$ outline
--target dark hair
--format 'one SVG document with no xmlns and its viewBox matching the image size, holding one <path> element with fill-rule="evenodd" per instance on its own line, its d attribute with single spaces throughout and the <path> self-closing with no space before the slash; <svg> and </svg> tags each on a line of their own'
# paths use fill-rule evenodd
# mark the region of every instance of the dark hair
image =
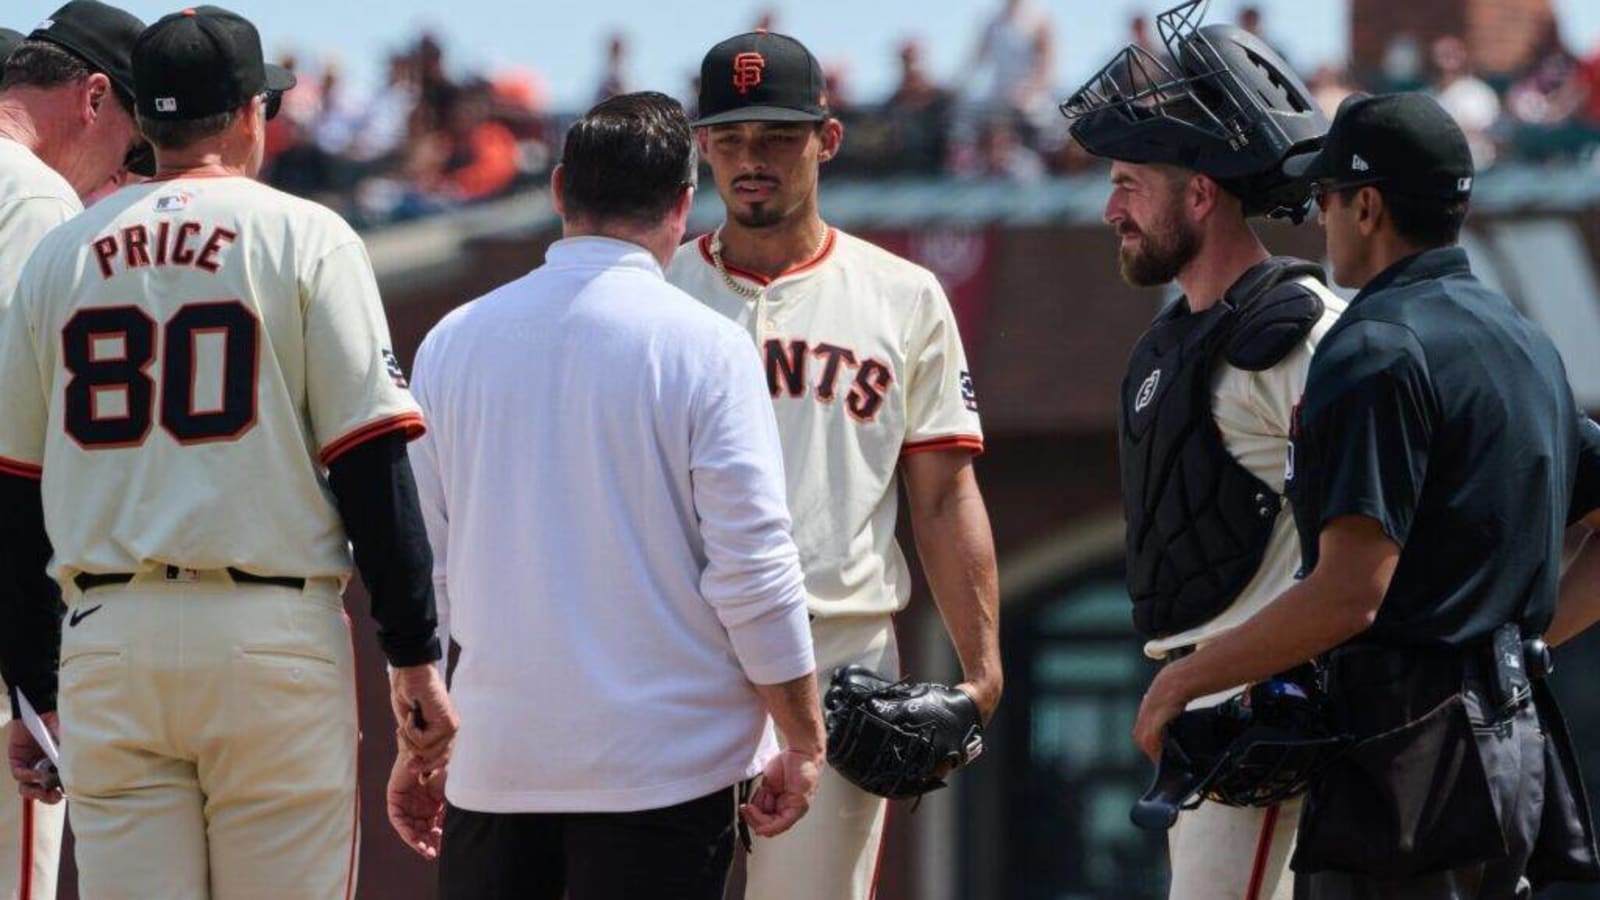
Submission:
<svg viewBox="0 0 1600 900">
<path fill-rule="evenodd" d="M 140 133 L 154 146 L 166 150 L 182 150 L 199 142 L 222 134 L 231 128 L 242 112 L 242 108 L 189 120 L 168 120 L 152 119 L 138 116 L 137 122 Z"/>
<path fill-rule="evenodd" d="M 1468 199 L 1444 200 L 1405 193 L 1382 184 L 1372 185 L 1379 193 L 1398 235 L 1412 245 L 1422 248 L 1433 248 L 1451 245 L 1458 242 L 1461 230 L 1469 213 Z M 1349 203 L 1360 188 L 1349 188 L 1340 192 L 1344 202 Z"/>
<path fill-rule="evenodd" d="M 619 220 L 651 225 L 664 217 L 678 201 L 683 189 L 696 184 L 697 164 L 692 131 L 681 104 L 659 92 L 640 92 L 615 96 L 597 104 L 576 121 L 567 132 L 561 159 L 563 196 L 567 217 L 599 222 Z"/>
<path fill-rule="evenodd" d="M 87 61 L 71 51 L 52 42 L 40 40 L 23 40 L 5 61 L 3 75 L 0 75 L 0 91 L 16 87 L 30 87 L 48 89 L 75 83 L 100 71 Z M 132 116 L 134 110 L 133 99 L 113 82 L 112 92 L 124 110 Z"/>
</svg>

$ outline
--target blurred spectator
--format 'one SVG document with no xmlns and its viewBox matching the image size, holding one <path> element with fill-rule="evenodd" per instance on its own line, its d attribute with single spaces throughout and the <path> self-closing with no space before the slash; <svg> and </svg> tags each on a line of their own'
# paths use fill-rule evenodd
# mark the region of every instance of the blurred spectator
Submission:
<svg viewBox="0 0 1600 900">
<path fill-rule="evenodd" d="M 777 11 L 772 7 L 765 7 L 758 15 L 752 30 L 761 31 L 776 32 L 778 18 Z"/>
<path fill-rule="evenodd" d="M 1324 65 L 1313 72 L 1307 82 L 1313 98 L 1325 115 L 1331 120 L 1335 114 L 1340 103 L 1358 89 L 1348 80 L 1345 70 L 1338 66 Z"/>
<path fill-rule="evenodd" d="M 1533 161 L 1576 156 L 1585 152 L 1595 139 L 1595 131 L 1583 114 L 1591 93 L 1583 65 L 1566 47 L 1553 17 L 1549 22 L 1527 69 L 1507 90 L 1505 105 L 1513 148 L 1517 156 Z"/>
<path fill-rule="evenodd" d="M 848 116 L 854 111 L 854 99 L 850 75 L 849 62 L 842 60 L 832 60 L 823 66 L 825 99 L 828 107 L 835 115 Z"/>
<path fill-rule="evenodd" d="M 1379 90 L 1387 92 L 1418 90 L 1425 86 L 1424 69 L 1421 48 L 1415 36 L 1409 33 L 1399 33 L 1392 37 L 1386 47 L 1380 65 L 1382 82 L 1377 86 Z"/>
<path fill-rule="evenodd" d="M 1167 55 L 1165 46 L 1156 36 L 1152 35 L 1150 28 L 1150 22 L 1147 16 L 1139 14 L 1131 18 L 1129 24 L 1129 43 L 1139 47 L 1158 59 L 1165 61 Z"/>
<path fill-rule="evenodd" d="M 1480 171 L 1492 165 L 1496 157 L 1496 147 L 1490 132 L 1499 118 L 1501 109 L 1500 100 L 1494 89 L 1472 72 L 1467 45 L 1460 37 L 1444 36 L 1436 40 L 1431 51 L 1435 74 L 1431 92 L 1445 110 L 1455 119 L 1467 136 L 1475 164 Z"/>
<path fill-rule="evenodd" d="M 903 42 L 899 48 L 900 82 L 886 104 L 885 115 L 890 122 L 894 136 L 894 154 L 908 172 L 923 174 L 937 174 L 944 169 L 953 96 L 950 92 L 934 83 L 926 71 L 923 44 L 914 38 Z"/>
<path fill-rule="evenodd" d="M 415 111 L 411 128 L 414 133 L 424 133 L 441 126 L 449 115 L 450 107 L 457 93 L 457 88 L 446 72 L 442 43 L 432 33 L 424 33 L 418 41 L 414 54 L 420 103 Z"/>
<path fill-rule="evenodd" d="M 969 177 L 1000 179 L 1024 182 L 1034 182 L 1043 179 L 1046 174 L 1046 168 L 1040 154 L 1025 144 L 1011 117 L 1007 116 L 989 116 L 979 127 L 975 158 L 959 174 Z"/>
<path fill-rule="evenodd" d="M 422 193 L 439 205 L 452 206 L 493 197 L 509 187 L 518 173 L 518 145 L 515 137 L 506 125 L 492 118 L 493 95 L 487 83 L 477 82 L 463 87 L 451 108 L 444 127 L 427 137 L 412 162 L 413 180 Z"/>
<path fill-rule="evenodd" d="M 989 102 L 994 107 L 1008 109 L 1027 117 L 1053 107 L 1052 75 L 1054 64 L 1054 31 L 1049 16 L 1032 0 L 1003 0 L 1003 6 L 985 27 L 969 71 L 988 70 L 992 79 Z"/>
<path fill-rule="evenodd" d="M 609 38 L 607 46 L 606 61 L 600 82 L 594 95 L 596 103 L 617 95 L 630 92 L 631 79 L 628 74 L 628 50 L 625 36 L 620 32 L 613 32 Z"/>
</svg>

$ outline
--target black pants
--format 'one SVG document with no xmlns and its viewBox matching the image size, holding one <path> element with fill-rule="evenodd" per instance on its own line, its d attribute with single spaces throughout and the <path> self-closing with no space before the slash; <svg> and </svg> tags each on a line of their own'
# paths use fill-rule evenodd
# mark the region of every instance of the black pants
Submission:
<svg viewBox="0 0 1600 900">
<path fill-rule="evenodd" d="M 1527 870 L 1544 809 L 1545 738 L 1535 706 L 1528 701 L 1511 714 L 1496 710 L 1488 673 L 1465 675 L 1418 653 L 1367 660 L 1352 658 L 1353 665 L 1333 665 L 1334 698 L 1360 742 L 1314 785 L 1302 813 L 1295 885 L 1298 900 L 1523 900 L 1533 895 Z M 1330 846 L 1351 849 L 1400 826 L 1415 850 L 1449 857 L 1451 846 L 1461 848 L 1456 863 L 1405 877 L 1376 877 L 1347 870 L 1303 871 L 1303 858 L 1326 852 Z M 1426 765 L 1427 759 L 1459 758 L 1464 764 L 1454 768 Z M 1383 863 L 1381 848 L 1372 845 L 1363 853 L 1376 867 Z M 1416 748 L 1435 738 L 1441 742 L 1436 751 L 1420 754 Z M 1446 701 L 1453 693 L 1459 697 L 1460 708 L 1451 713 Z M 1447 713 L 1454 714 L 1456 731 L 1447 731 Z M 1458 756 L 1452 748 L 1462 742 L 1473 744 Z M 1466 774 L 1474 765 L 1481 765 L 1481 774 Z"/>
<path fill-rule="evenodd" d="M 660 809 L 626 813 L 495 814 L 447 807 L 440 859 L 440 900 L 633 900 L 722 900 L 736 840 L 736 788 L 730 787 L 692 801 Z"/>
</svg>

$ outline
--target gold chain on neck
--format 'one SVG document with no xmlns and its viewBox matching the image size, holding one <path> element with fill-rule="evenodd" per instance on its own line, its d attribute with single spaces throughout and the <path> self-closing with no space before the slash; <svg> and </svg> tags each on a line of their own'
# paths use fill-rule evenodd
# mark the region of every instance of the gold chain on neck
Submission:
<svg viewBox="0 0 1600 900">
<path fill-rule="evenodd" d="M 710 245 L 710 251 L 715 267 L 730 290 L 747 299 L 754 299 L 761 293 L 761 288 L 743 284 L 729 274 L 723 261 L 721 236 L 722 225 L 713 233 Z M 822 251 L 831 229 L 824 224 L 821 237 L 807 260 L 814 260 Z"/>
</svg>

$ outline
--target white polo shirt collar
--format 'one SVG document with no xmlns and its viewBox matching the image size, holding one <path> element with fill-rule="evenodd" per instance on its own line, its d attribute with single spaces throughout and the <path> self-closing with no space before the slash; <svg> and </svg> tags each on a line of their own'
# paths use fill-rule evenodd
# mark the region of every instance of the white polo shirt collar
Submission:
<svg viewBox="0 0 1600 900">
<path fill-rule="evenodd" d="M 657 259 L 646 248 L 634 243 L 604 236 L 580 236 L 558 240 L 546 250 L 546 265 L 558 268 L 598 268 L 625 267 L 641 269 L 664 279 L 664 273 Z"/>
</svg>

